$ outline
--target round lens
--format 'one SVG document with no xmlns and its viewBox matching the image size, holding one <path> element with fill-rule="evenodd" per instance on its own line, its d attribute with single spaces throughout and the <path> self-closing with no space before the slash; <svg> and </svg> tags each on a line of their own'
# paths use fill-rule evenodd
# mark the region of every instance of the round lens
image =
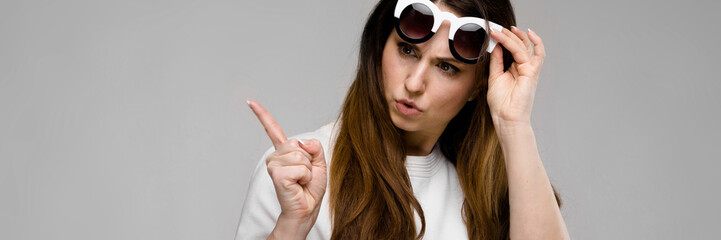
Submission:
<svg viewBox="0 0 721 240">
<path fill-rule="evenodd" d="M 418 3 L 414 3 L 406 7 L 402 12 L 400 16 L 399 23 L 400 30 L 408 37 L 414 39 L 421 39 L 430 34 L 432 29 L 434 20 L 432 11 L 426 5 Z"/>
<path fill-rule="evenodd" d="M 454 36 L 453 43 L 455 49 L 458 54 L 463 57 L 469 59 L 474 59 L 479 57 L 481 49 L 486 37 L 486 32 L 480 25 L 467 23 L 461 26 L 457 31 Z"/>
</svg>

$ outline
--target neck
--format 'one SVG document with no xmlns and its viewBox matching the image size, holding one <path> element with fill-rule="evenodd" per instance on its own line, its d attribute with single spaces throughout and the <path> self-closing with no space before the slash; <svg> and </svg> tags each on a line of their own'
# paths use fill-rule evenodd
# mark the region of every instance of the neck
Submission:
<svg viewBox="0 0 721 240">
<path fill-rule="evenodd" d="M 406 154 L 412 156 L 426 156 L 430 154 L 442 132 L 434 132 L 418 131 L 412 132 L 406 131 L 404 134 L 404 138 L 406 149 Z"/>
</svg>

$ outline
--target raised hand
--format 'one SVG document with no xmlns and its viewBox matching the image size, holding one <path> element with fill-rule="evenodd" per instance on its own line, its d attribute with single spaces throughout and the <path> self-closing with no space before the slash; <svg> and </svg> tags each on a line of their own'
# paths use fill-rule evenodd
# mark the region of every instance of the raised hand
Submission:
<svg viewBox="0 0 721 240">
<path fill-rule="evenodd" d="M 249 105 L 265 129 L 276 150 L 266 158 L 268 172 L 272 179 L 280 206 L 282 211 L 272 235 L 284 239 L 304 239 L 316 220 L 327 185 L 326 163 L 323 149 L 319 140 L 313 139 L 307 140 L 287 139 L 281 128 L 274 119 L 261 105 L 254 101 L 248 100 Z"/>
<path fill-rule="evenodd" d="M 502 32 L 492 31 L 491 36 L 512 53 L 514 61 L 506 72 L 502 69 L 504 65 L 501 47 L 497 45 L 492 52 L 490 61 L 487 99 L 494 122 L 499 121 L 510 123 L 530 124 L 530 119 L 539 73 L 542 67 L 545 56 L 545 50 L 541 38 L 529 29 L 529 34 L 517 28 L 514 27 L 510 30 L 503 28 Z"/>
</svg>

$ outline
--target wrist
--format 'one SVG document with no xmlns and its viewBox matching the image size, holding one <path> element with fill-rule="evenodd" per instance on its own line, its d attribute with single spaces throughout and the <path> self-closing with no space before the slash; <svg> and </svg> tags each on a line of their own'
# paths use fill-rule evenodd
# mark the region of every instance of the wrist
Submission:
<svg viewBox="0 0 721 240">
<path fill-rule="evenodd" d="M 515 138 L 522 137 L 526 137 L 533 134 L 533 129 L 530 121 L 497 121 L 496 122 L 494 118 L 494 124 L 495 130 L 499 139 L 502 143 L 505 141 Z"/>
<path fill-rule="evenodd" d="M 516 132 L 520 130 L 524 130 L 531 129 L 531 124 L 530 119 L 526 120 L 504 120 L 499 117 L 492 117 L 493 122 L 497 132 Z"/>
<path fill-rule="evenodd" d="M 305 239 L 313 225 L 313 221 L 310 219 L 302 219 L 294 218 L 286 216 L 281 213 L 276 222 L 276 226 L 275 227 L 268 238 L 269 239 Z"/>
</svg>

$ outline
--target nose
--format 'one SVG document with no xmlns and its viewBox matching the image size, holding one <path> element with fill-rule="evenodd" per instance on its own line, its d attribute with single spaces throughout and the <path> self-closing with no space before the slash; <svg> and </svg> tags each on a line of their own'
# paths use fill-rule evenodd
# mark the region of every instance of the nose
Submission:
<svg viewBox="0 0 721 240">
<path fill-rule="evenodd" d="M 417 45 L 425 45 L 426 52 L 425 56 L 421 59 L 415 62 L 414 66 L 408 74 L 404 84 L 407 91 L 412 95 L 420 95 L 424 92 L 426 87 L 432 76 L 433 64 L 431 58 L 432 56 L 443 55 L 440 53 L 446 53 L 450 52 L 448 44 L 446 40 L 449 33 L 450 21 L 445 18 L 440 27 L 434 36 L 425 42 Z M 444 37 L 440 37 L 438 36 L 446 36 Z"/>
<path fill-rule="evenodd" d="M 415 66 L 410 72 L 404 83 L 405 89 L 412 95 L 418 95 L 422 94 L 425 90 L 426 84 L 426 72 L 430 65 L 425 61 L 418 61 Z"/>
</svg>

